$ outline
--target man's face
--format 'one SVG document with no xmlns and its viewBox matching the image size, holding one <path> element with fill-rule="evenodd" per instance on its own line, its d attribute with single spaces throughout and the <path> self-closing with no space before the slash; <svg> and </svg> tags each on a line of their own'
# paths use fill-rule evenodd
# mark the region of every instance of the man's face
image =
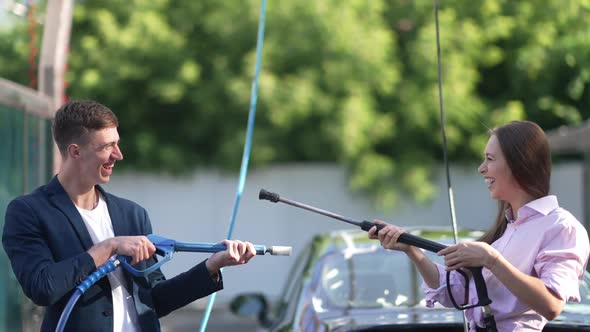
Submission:
<svg viewBox="0 0 590 332">
<path fill-rule="evenodd" d="M 81 173 L 80 175 L 83 181 L 91 182 L 92 185 L 105 183 L 109 181 L 112 173 L 115 162 L 124 158 L 118 145 L 119 141 L 119 135 L 116 127 L 111 127 L 91 132 L 88 135 L 88 142 L 80 147 L 80 151 L 79 164 Z"/>
</svg>

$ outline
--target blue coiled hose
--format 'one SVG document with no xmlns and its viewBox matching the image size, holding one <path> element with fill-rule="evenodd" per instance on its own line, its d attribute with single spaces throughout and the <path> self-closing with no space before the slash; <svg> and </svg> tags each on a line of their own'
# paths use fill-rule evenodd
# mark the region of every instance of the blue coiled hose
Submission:
<svg viewBox="0 0 590 332">
<path fill-rule="evenodd" d="M 101 266 L 94 272 L 89 276 L 78 286 L 76 288 L 70 299 L 66 305 L 59 320 L 55 332 L 62 332 L 64 329 L 68 319 L 75 305 L 81 296 L 93 285 L 109 273 L 113 271 L 120 265 L 121 261 L 127 261 L 128 258 L 125 256 L 117 256 L 117 259 L 110 260 Z"/>
</svg>

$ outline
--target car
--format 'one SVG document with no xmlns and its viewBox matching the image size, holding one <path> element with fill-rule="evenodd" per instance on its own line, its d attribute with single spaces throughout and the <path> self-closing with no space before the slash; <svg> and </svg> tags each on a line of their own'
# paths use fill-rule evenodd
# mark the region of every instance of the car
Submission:
<svg viewBox="0 0 590 332">
<path fill-rule="evenodd" d="M 377 241 L 368 239 L 367 233 L 359 230 L 343 230 L 316 235 L 299 255 L 290 272 L 281 296 L 272 307 L 267 297 L 260 293 L 239 294 L 230 302 L 230 311 L 241 317 L 256 316 L 262 328 L 271 331 L 330 331 L 334 332 L 355 331 L 422 331 L 456 332 L 464 331 L 463 313 L 453 308 L 446 308 L 437 304 L 434 308 L 427 308 L 421 288 L 422 278 L 404 253 L 383 249 Z M 568 303 L 560 316 L 546 325 L 544 331 L 590 331 L 590 275 L 586 272 L 584 279 L 580 281 L 581 303 Z M 448 245 L 453 243 L 453 232 L 446 228 L 430 228 L 406 229 L 410 234 Z M 473 230 L 463 230 L 458 232 L 460 241 L 475 240 L 484 233 Z M 442 257 L 426 252 L 433 260 L 442 263 Z"/>
</svg>

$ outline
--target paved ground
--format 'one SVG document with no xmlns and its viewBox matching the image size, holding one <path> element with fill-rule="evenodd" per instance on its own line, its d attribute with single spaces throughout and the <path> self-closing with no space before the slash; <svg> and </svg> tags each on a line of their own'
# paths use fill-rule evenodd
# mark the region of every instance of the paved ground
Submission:
<svg viewBox="0 0 590 332">
<path fill-rule="evenodd" d="M 202 302 L 200 307 L 194 305 L 194 303 L 184 308 L 179 309 L 164 317 L 160 321 L 162 328 L 162 332 L 197 332 L 199 331 L 204 312 L 204 305 L 207 302 Z M 214 309 L 211 314 L 207 327 L 206 332 L 260 332 L 262 331 L 254 318 L 250 319 L 237 317 L 225 309 L 225 305 L 219 304 L 223 308 Z M 42 318 L 42 308 L 32 305 L 29 300 L 27 310 L 29 318 L 23 324 L 22 329 L 18 329 L 19 332 L 32 332 L 39 331 Z M 17 329 L 12 329 L 8 328 L 7 332 L 17 331 Z"/>
<path fill-rule="evenodd" d="M 223 309 L 214 309 L 211 314 L 207 327 L 207 332 L 227 332 L 231 331 L 250 332 L 260 331 L 258 325 L 254 319 L 249 319 L 237 317 L 227 310 Z M 204 310 L 191 308 L 184 308 L 175 311 L 169 315 L 160 320 L 163 332 L 198 332 L 203 318 Z"/>
</svg>

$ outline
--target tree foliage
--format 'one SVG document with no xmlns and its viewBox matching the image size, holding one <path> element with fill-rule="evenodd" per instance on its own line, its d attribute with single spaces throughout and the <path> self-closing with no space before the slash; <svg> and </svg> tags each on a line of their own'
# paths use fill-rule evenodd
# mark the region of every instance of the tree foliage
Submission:
<svg viewBox="0 0 590 332">
<path fill-rule="evenodd" d="M 436 193 L 432 184 L 433 166 L 443 158 L 438 92 L 434 10 L 432 1 L 327 0 L 323 1 L 269 1 L 252 160 L 253 165 L 293 161 L 338 162 L 349 168 L 351 189 L 369 191 L 380 205 L 392 204 L 401 193 L 421 202 Z M 138 169 L 183 173 L 202 166 L 237 170 L 243 149 L 255 56 L 259 1 L 88 0 L 76 3 L 69 60 L 69 97 L 97 99 L 112 108 L 120 118 L 126 164 Z M 454 162 L 479 160 L 487 138 L 487 129 L 513 119 L 531 119 L 547 130 L 563 124 L 577 124 L 590 115 L 588 83 L 590 79 L 590 1 L 547 0 L 543 2 L 496 0 L 472 1 L 442 0 L 439 15 L 446 128 L 450 158 Z M 26 79 L 26 29 L 18 26 L 0 35 L 0 75 L 21 82 Z"/>
</svg>

